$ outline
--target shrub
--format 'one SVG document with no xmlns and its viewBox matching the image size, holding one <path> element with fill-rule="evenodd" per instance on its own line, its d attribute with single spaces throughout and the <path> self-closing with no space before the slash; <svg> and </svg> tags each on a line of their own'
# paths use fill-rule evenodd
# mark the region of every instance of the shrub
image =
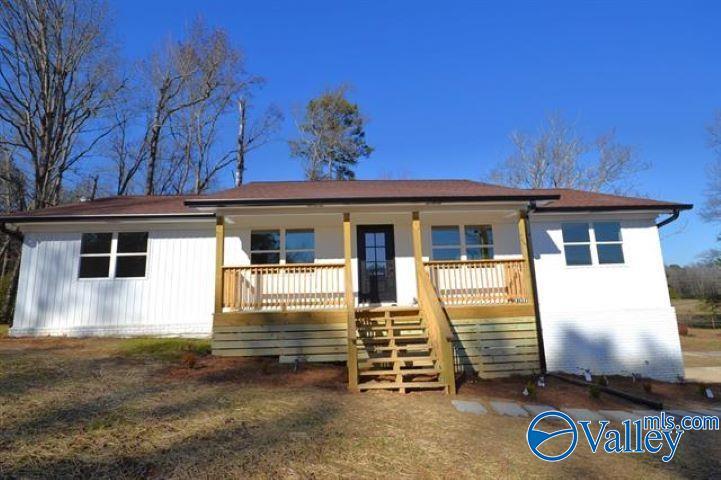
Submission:
<svg viewBox="0 0 721 480">
<path fill-rule="evenodd" d="M 678 323 L 678 331 L 679 335 L 684 336 L 688 336 L 689 332 L 688 326 L 684 323 Z"/>
<path fill-rule="evenodd" d="M 182 357 L 181 362 L 186 368 L 191 369 L 195 368 L 198 359 L 197 354 L 191 351 L 183 353 Z"/>
<path fill-rule="evenodd" d="M 525 388 L 529 398 L 534 399 L 536 398 L 537 389 L 536 385 L 533 380 L 529 380 L 529 382 L 527 383 Z"/>
<path fill-rule="evenodd" d="M 604 387 L 608 386 L 609 382 L 607 377 L 604 375 L 603 375 L 597 378 L 597 384 Z"/>
<path fill-rule="evenodd" d="M 589 393 L 592 399 L 599 399 L 601 394 L 601 388 L 596 384 L 591 384 L 593 385 L 589 385 Z"/>
<path fill-rule="evenodd" d="M 643 388 L 645 392 L 649 394 L 652 393 L 653 389 L 653 385 L 650 381 L 646 381 L 644 382 L 643 383 Z"/>
</svg>

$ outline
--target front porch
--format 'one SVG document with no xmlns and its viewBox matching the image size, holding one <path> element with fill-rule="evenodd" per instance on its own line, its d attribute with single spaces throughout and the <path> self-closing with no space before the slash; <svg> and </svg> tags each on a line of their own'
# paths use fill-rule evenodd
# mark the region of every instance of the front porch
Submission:
<svg viewBox="0 0 721 480">
<path fill-rule="evenodd" d="M 442 388 L 453 394 L 457 377 L 465 372 L 484 377 L 536 372 L 540 367 L 525 213 L 519 209 L 488 212 L 470 210 L 466 212 L 418 211 L 383 213 L 352 211 L 292 217 L 218 215 L 216 226 L 216 273 L 213 354 L 234 356 L 278 356 L 281 362 L 310 361 L 347 361 L 350 389 L 392 388 L 402 391 L 419 388 Z M 287 263 L 281 254 L 287 245 L 278 247 L 277 264 L 251 264 L 255 250 L 251 247 L 254 229 L 266 229 L 271 225 L 282 226 L 265 232 L 287 232 L 298 226 L 315 233 L 313 262 Z M 461 221 L 458 225 L 494 223 L 496 239 L 491 248 L 493 258 L 467 259 L 472 248 L 464 244 L 463 259 L 436 260 L 433 253 L 451 251 L 455 246 L 436 248 L 433 225 L 447 225 Z M 384 229 L 367 227 L 390 227 L 391 236 L 374 237 Z"/>
</svg>

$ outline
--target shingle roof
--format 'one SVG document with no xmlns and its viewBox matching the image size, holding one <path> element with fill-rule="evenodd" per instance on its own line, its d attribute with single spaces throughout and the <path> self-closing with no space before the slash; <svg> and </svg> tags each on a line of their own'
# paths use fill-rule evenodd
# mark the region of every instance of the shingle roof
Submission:
<svg viewBox="0 0 721 480">
<path fill-rule="evenodd" d="M 542 194 L 552 192 L 560 194 L 560 199 L 552 201 L 545 205 L 537 207 L 537 211 L 555 211 L 559 212 L 568 211 L 601 210 L 640 210 L 644 209 L 659 210 L 682 210 L 691 209 L 693 205 L 649 199 L 640 197 L 634 197 L 600 193 L 571 189 L 534 189 L 530 191 Z"/>
<path fill-rule="evenodd" d="M 528 200 L 539 198 L 549 199 L 558 197 L 557 193 L 542 193 L 467 180 L 357 180 L 355 181 L 302 181 L 280 182 L 253 182 L 234 188 L 188 200 L 185 204 L 198 206 L 203 205 L 249 205 L 327 203 L 331 200 L 335 203 L 372 203 L 445 200 L 465 201 Z"/>
<path fill-rule="evenodd" d="M 277 205 L 339 203 L 385 203 L 436 201 L 442 202 L 505 201 L 521 201 L 544 200 L 549 202 L 538 207 L 537 211 L 618 210 L 662 210 L 689 209 L 691 205 L 640 198 L 588 192 L 570 189 L 517 189 L 467 180 L 358 180 L 354 181 L 280 182 L 255 182 L 219 192 L 201 196 L 130 196 L 102 198 L 92 201 L 74 203 L 27 212 L 16 212 L 0 217 L 1 222 L 65 221 L 115 218 L 188 217 L 210 218 L 214 214 L 202 212 L 192 206 L 253 205 Z"/>
</svg>

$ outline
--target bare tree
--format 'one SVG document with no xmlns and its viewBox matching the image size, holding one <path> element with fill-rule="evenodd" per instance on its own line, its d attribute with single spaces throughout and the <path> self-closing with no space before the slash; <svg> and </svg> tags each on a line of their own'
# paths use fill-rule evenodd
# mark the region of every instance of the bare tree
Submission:
<svg viewBox="0 0 721 480">
<path fill-rule="evenodd" d="M 513 153 L 491 173 L 491 178 L 495 181 L 511 186 L 526 188 L 577 188 L 594 191 L 609 191 L 617 193 L 627 192 L 631 187 L 629 183 L 636 174 L 649 167 L 637 158 L 632 147 L 621 144 L 615 140 L 615 132 L 611 131 L 598 137 L 592 142 L 585 141 L 573 126 L 557 115 L 552 115 L 536 137 L 514 131 L 510 136 L 514 147 Z"/>
<path fill-rule="evenodd" d="M 342 86 L 333 90 L 327 91 L 308 102 L 303 117 L 298 124 L 300 138 L 289 141 L 291 155 L 302 160 L 306 178 L 310 180 L 332 179 L 339 180 L 349 180 L 355 177 L 354 169 L 360 157 L 368 157 L 374 149 L 366 143 L 364 126 L 365 121 L 357 104 L 352 103 L 346 98 L 347 88 Z"/>
<path fill-rule="evenodd" d="M 714 121 L 708 128 L 708 145 L 714 152 L 716 157 L 712 164 L 707 168 L 708 180 L 706 191 L 706 200 L 702 214 L 703 218 L 708 221 L 721 223 L 721 109 L 716 114 Z"/>
<path fill-rule="evenodd" d="M 174 115 L 198 105 L 218 95 L 222 97 L 229 91 L 238 92 L 242 86 L 240 76 L 243 72 L 240 52 L 231 46 L 226 32 L 220 28 L 208 29 L 201 20 L 196 20 L 189 30 L 187 38 L 179 42 L 168 42 L 162 50 L 156 52 L 144 66 L 145 74 L 152 91 L 148 129 L 146 134 L 147 154 L 145 193 L 149 195 L 154 194 L 163 131 Z"/>
<path fill-rule="evenodd" d="M 250 152 L 268 143 L 272 137 L 279 129 L 284 117 L 280 109 L 273 105 L 269 106 L 257 119 L 249 124 L 248 117 L 249 104 L 246 96 L 242 96 L 238 101 L 239 125 L 237 137 L 236 160 L 234 179 L 236 187 L 242 184 L 246 166 L 246 155 Z"/>
<path fill-rule="evenodd" d="M 92 150 L 98 142 L 112 130 L 112 125 L 99 122 L 124 84 L 117 79 L 115 56 L 107 37 L 107 17 L 105 4 L 87 0 L 45 1 L 37 0 L 0 0 L 0 120 L 10 128 L 12 135 L 4 138 L 3 143 L 18 149 L 17 155 L 26 162 L 31 183 L 31 201 L 28 208 L 40 208 L 58 203 L 64 174 Z"/>
</svg>

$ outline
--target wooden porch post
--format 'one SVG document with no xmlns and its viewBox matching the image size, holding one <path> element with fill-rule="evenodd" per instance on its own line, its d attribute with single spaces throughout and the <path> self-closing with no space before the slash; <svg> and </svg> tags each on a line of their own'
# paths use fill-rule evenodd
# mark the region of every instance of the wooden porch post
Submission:
<svg viewBox="0 0 721 480">
<path fill-rule="evenodd" d="M 344 255 L 345 261 L 344 270 L 345 300 L 347 312 L 347 357 L 348 379 L 348 388 L 352 391 L 358 391 L 358 358 L 356 342 L 357 338 L 355 312 L 355 303 L 353 291 L 353 283 L 351 261 L 352 254 L 351 245 L 351 234 L 350 213 L 343 213 L 343 227 Z"/>
<path fill-rule="evenodd" d="M 419 277 L 423 273 L 424 269 L 422 254 L 422 243 L 420 222 L 419 213 L 417 210 L 412 213 L 412 238 L 414 258 L 416 272 L 416 276 L 418 295 L 417 297 L 420 304 L 421 293 L 420 292 L 421 286 Z"/>
<path fill-rule="evenodd" d="M 522 210 L 519 212 L 518 229 L 521 254 L 524 262 L 523 277 L 523 284 L 526 298 L 530 304 L 534 304 L 534 288 L 531 275 L 531 263 L 529 241 L 528 217 L 526 211 Z"/>
<path fill-rule="evenodd" d="M 222 313 L 223 303 L 223 275 L 224 255 L 224 216 L 216 216 L 216 223 L 215 231 L 216 239 L 216 254 L 215 277 L 215 296 L 214 311 L 216 315 Z"/>
<path fill-rule="evenodd" d="M 535 267 L 533 261 L 533 253 L 532 240 L 529 221 L 528 214 L 525 210 L 521 210 L 519 214 L 519 236 L 521 247 L 521 252 L 523 256 L 525 265 L 524 281 L 529 302 L 533 305 L 537 334 L 537 339 L 539 351 L 539 361 L 542 374 L 546 372 L 546 365 L 545 350 L 541 320 L 540 309 L 538 301 L 538 293 L 536 287 Z"/>
</svg>

